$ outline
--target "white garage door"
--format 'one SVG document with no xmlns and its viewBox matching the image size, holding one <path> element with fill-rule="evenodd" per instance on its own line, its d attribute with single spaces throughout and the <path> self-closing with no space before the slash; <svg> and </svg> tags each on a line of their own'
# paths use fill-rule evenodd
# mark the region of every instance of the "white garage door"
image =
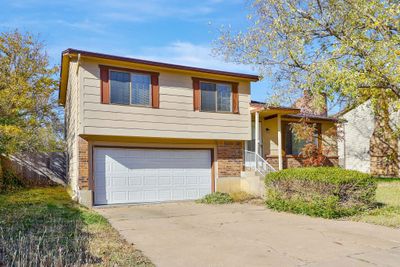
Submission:
<svg viewBox="0 0 400 267">
<path fill-rule="evenodd" d="M 106 204 L 155 202 L 179 200 L 188 200 L 197 199 L 211 192 L 211 157 L 210 150 L 181 150 L 159 149 L 133 149 L 111 148 L 94 148 L 94 155 L 95 205 Z"/>
</svg>

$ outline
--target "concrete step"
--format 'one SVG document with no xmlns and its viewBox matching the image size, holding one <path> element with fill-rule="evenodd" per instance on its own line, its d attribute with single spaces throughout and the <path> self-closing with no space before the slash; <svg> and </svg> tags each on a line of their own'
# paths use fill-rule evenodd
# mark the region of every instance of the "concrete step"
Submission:
<svg viewBox="0 0 400 267">
<path fill-rule="evenodd" d="M 241 173 L 241 177 L 250 177 L 257 176 L 256 172 L 254 171 L 242 171 Z"/>
</svg>

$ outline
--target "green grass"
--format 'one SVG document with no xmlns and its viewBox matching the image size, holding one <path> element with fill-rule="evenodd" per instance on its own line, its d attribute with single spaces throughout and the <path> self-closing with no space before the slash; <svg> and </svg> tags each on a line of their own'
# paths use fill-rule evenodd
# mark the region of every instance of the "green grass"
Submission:
<svg viewBox="0 0 400 267">
<path fill-rule="evenodd" d="M 106 219 L 94 211 L 85 208 L 73 202 L 64 188 L 60 187 L 52 187 L 50 188 L 22 189 L 7 193 L 0 194 L 0 265 L 25 266 L 75 266 L 79 265 L 102 266 L 152 266 L 151 262 L 139 251 L 122 239 L 116 230 L 112 228 Z"/>
<path fill-rule="evenodd" d="M 226 204 L 233 203 L 234 201 L 232 197 L 229 194 L 225 193 L 218 192 L 214 192 L 204 196 L 204 197 L 196 201 L 197 203 L 208 204 Z"/>
<path fill-rule="evenodd" d="M 376 195 L 376 200 L 378 204 L 377 208 L 370 210 L 358 215 L 351 218 L 353 220 L 382 225 L 386 226 L 400 228 L 400 179 L 398 178 L 394 179 L 390 178 L 377 178 L 378 184 Z"/>
</svg>

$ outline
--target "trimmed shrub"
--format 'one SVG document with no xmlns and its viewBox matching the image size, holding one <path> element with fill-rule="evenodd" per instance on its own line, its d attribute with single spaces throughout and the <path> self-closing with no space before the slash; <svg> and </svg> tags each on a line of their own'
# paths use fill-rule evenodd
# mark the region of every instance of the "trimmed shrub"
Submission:
<svg viewBox="0 0 400 267">
<path fill-rule="evenodd" d="M 376 182 L 370 175 L 356 171 L 342 169 L 335 167 L 312 167 L 308 168 L 301 168 L 287 169 L 277 172 L 270 173 L 265 177 L 266 190 L 266 205 L 271 208 L 280 211 L 286 211 L 320 217 L 329 218 L 335 218 L 352 215 L 372 207 L 375 203 L 375 193 L 377 186 Z"/>
<path fill-rule="evenodd" d="M 229 194 L 225 193 L 217 192 L 213 192 L 215 193 L 208 194 L 201 199 L 200 199 L 196 201 L 197 203 L 210 204 L 225 204 L 232 203 L 233 201 L 232 197 Z"/>
</svg>

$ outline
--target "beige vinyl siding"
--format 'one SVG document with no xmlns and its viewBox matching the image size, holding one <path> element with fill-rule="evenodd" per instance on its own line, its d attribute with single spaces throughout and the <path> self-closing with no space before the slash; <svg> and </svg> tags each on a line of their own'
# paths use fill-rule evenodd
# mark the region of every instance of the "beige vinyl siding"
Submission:
<svg viewBox="0 0 400 267">
<path fill-rule="evenodd" d="M 278 143 L 278 123 L 277 118 L 271 118 L 273 119 L 266 120 L 262 120 L 262 138 L 264 154 L 263 156 L 267 155 L 271 156 L 275 156 L 279 155 L 278 150 L 279 152 Z M 265 131 L 268 127 L 269 131 Z"/>
<path fill-rule="evenodd" d="M 321 133 L 323 142 L 322 145 L 325 155 L 330 156 L 338 156 L 338 149 L 337 138 L 333 138 L 332 136 L 332 132 L 337 132 L 335 123 L 330 123 L 326 122 L 328 123 L 322 123 L 321 126 Z"/>
<path fill-rule="evenodd" d="M 68 180 L 71 187 L 75 192 L 77 187 L 78 175 L 78 142 L 79 120 L 80 108 L 79 106 L 80 102 L 78 98 L 78 93 L 79 83 L 77 71 L 78 71 L 78 63 L 70 61 L 70 64 L 67 93 L 66 99 L 65 110 L 67 146 L 68 160 Z"/>
<path fill-rule="evenodd" d="M 101 98 L 98 62 L 81 62 L 82 72 L 82 130 L 81 134 L 88 135 L 105 135 L 176 138 L 212 139 L 235 140 L 245 140 L 250 139 L 250 114 L 249 109 L 250 95 L 250 82 L 239 82 L 239 114 L 198 112 L 193 112 L 193 99 L 192 76 L 188 74 L 166 71 L 160 71 L 159 81 L 160 89 L 160 108 L 156 109 L 145 107 L 105 104 L 101 104 Z M 206 79 L 211 77 L 205 76 Z"/>
</svg>

